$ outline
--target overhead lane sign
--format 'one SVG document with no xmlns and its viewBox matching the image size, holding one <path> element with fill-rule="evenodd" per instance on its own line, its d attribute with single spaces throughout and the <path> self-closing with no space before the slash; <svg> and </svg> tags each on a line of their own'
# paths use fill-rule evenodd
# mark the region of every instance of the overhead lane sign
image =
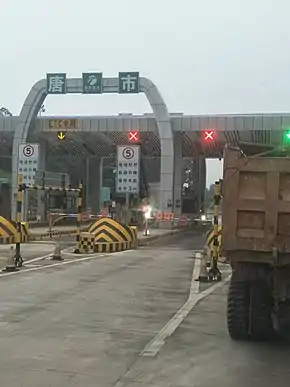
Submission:
<svg viewBox="0 0 290 387">
<path fill-rule="evenodd" d="M 70 131 L 76 131 L 79 127 L 79 123 L 77 119 L 69 119 L 63 118 L 65 119 L 52 119 L 48 120 L 48 127 L 51 131 L 55 131 L 59 132 L 62 131 L 64 132 L 69 130 Z"/>
</svg>

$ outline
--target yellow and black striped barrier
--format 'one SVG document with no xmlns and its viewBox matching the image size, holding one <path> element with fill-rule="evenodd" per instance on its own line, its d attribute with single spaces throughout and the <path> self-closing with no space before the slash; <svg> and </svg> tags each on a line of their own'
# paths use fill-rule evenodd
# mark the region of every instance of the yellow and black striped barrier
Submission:
<svg viewBox="0 0 290 387">
<path fill-rule="evenodd" d="M 137 228 L 122 224 L 110 218 L 101 218 L 92 224 L 87 232 L 85 234 L 84 232 L 77 236 L 77 247 L 75 251 L 79 251 L 81 253 L 106 252 L 108 253 L 126 250 L 136 248 L 138 244 L 137 232 Z"/>
<path fill-rule="evenodd" d="M 0 216 L 0 244 L 12 244 L 16 243 L 18 233 L 17 222 L 10 220 Z M 21 243 L 23 243 L 28 242 L 29 238 L 29 233 L 28 224 L 25 222 L 21 222 Z"/>
<path fill-rule="evenodd" d="M 209 248 L 211 252 L 211 254 L 213 254 L 214 248 L 214 243 L 215 233 L 213 229 L 212 229 L 207 233 L 206 238 L 206 244 Z M 218 254 L 220 255 L 221 250 L 222 236 L 222 228 L 219 224 L 218 229 Z"/>
<path fill-rule="evenodd" d="M 71 229 L 69 230 L 63 230 L 48 231 L 44 233 L 37 234 L 37 233 L 30 232 L 29 235 L 29 241 L 36 241 L 46 239 L 51 239 L 52 237 L 71 236 L 79 234 L 79 230 L 77 229 Z"/>
<path fill-rule="evenodd" d="M 122 224 L 110 218 L 101 218 L 96 221 L 89 227 L 88 232 L 95 235 L 95 242 L 130 242 L 134 241 L 135 237 L 134 232 L 130 226 Z"/>
<path fill-rule="evenodd" d="M 220 202 L 222 198 L 221 193 L 222 181 L 220 180 L 215 182 L 214 187 L 214 204 L 213 208 L 214 212 L 213 223 L 212 249 L 211 254 L 212 258 L 211 267 L 208 274 L 210 279 L 216 281 L 220 281 L 222 277 L 219 269 L 218 268 L 218 261 L 221 245 L 221 237 L 219 237 L 219 220 L 218 222 L 219 214 L 219 208 Z"/>
<path fill-rule="evenodd" d="M 25 187 L 26 190 L 31 190 L 29 191 L 35 190 L 35 191 L 39 190 L 43 190 L 51 192 L 79 192 L 80 190 L 80 188 L 64 188 L 60 187 L 44 186 L 28 186 L 30 187 Z"/>
<path fill-rule="evenodd" d="M 95 235 L 88 232 L 84 232 L 79 235 L 79 252 L 82 253 L 101 253 L 103 252 L 110 253 L 127 250 L 131 249 L 135 247 L 135 243 L 134 245 L 133 242 L 104 242 L 96 241 L 95 239 Z"/>
</svg>

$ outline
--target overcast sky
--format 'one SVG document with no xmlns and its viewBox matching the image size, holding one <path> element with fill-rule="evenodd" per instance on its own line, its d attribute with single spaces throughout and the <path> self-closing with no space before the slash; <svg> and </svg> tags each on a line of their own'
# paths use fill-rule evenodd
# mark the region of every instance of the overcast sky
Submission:
<svg viewBox="0 0 290 387">
<path fill-rule="evenodd" d="M 83 71 L 102 71 L 104 76 L 117 76 L 119 71 L 140 71 L 140 75 L 151 78 L 159 88 L 171 112 L 183 112 L 187 114 L 224 113 L 275 112 L 290 111 L 290 30 L 289 26 L 290 4 L 289 0 L 135 0 L 81 0 L 2 0 L 0 15 L 1 46 L 0 77 L 0 103 L 17 115 L 32 84 L 39 79 L 45 77 L 47 72 L 66 72 L 68 77 L 80 77 Z M 121 112 L 142 113 L 152 111 L 143 95 L 125 96 L 112 95 L 90 96 L 50 96 L 45 103 L 48 115 L 66 114 L 81 115 L 115 114 Z M 220 177 L 220 162 L 210 163 L 208 182 Z"/>
</svg>

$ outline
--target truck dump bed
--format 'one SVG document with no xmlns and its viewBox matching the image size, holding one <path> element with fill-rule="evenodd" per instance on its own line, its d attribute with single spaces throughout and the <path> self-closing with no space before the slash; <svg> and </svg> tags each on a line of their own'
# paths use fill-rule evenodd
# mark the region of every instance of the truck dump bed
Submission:
<svg viewBox="0 0 290 387">
<path fill-rule="evenodd" d="M 285 257 L 285 253 L 290 253 L 290 158 L 282 157 L 265 157 L 245 156 L 239 149 L 225 149 L 224 161 L 223 192 L 222 248 L 227 256 L 231 255 L 235 259 L 241 259 L 242 255 L 246 261 L 247 251 L 261 252 L 259 260 L 272 261 L 275 255 L 280 254 Z M 237 254 L 239 250 L 244 254 Z"/>
</svg>

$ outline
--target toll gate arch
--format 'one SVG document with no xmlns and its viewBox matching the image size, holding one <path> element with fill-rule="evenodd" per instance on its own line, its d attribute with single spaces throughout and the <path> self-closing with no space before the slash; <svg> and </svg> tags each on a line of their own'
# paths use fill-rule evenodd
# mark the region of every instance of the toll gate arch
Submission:
<svg viewBox="0 0 290 387">
<path fill-rule="evenodd" d="M 162 210 L 167 210 L 168 204 L 173 202 L 174 169 L 174 158 L 173 133 L 170 116 L 166 105 L 159 91 L 154 83 L 149 79 L 144 77 L 140 77 L 140 91 L 146 95 L 147 99 L 150 104 L 156 119 L 160 139 L 161 155 L 160 178 L 160 185 L 159 208 Z M 12 203 L 11 208 L 12 218 L 15 218 L 16 212 L 17 173 L 18 163 L 18 149 L 20 144 L 26 142 L 29 130 L 33 121 L 36 117 L 47 96 L 47 79 L 41 79 L 34 84 L 26 98 L 21 110 L 18 123 L 14 135 L 13 141 L 12 182 Z M 68 78 L 67 83 L 66 94 L 82 94 L 83 90 L 83 82 L 82 78 Z M 118 78 L 103 78 L 103 93 L 118 93 Z"/>
</svg>

